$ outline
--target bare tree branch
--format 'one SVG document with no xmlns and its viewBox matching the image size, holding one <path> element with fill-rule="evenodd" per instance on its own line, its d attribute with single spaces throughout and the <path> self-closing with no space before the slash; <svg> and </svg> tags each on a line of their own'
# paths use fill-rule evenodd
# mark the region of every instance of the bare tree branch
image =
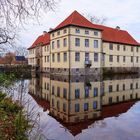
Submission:
<svg viewBox="0 0 140 140">
<path fill-rule="evenodd" d="M 42 14 L 42 13 L 46 13 L 51 10 L 55 10 L 56 6 L 60 0 L 0 0 L 0 46 L 9 44 L 11 45 L 14 40 L 17 36 L 17 29 L 22 26 L 23 27 L 27 22 L 30 19 L 38 21 Z"/>
<path fill-rule="evenodd" d="M 106 24 L 107 20 L 107 17 L 102 16 L 100 17 L 90 14 L 85 14 L 86 17 L 93 23 L 102 25 Z"/>
</svg>

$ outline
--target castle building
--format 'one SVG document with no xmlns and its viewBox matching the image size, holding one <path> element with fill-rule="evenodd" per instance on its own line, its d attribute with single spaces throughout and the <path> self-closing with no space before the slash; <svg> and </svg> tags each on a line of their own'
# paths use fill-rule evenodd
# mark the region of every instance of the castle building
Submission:
<svg viewBox="0 0 140 140">
<path fill-rule="evenodd" d="M 44 32 L 43 35 L 39 36 L 35 41 L 32 46 L 28 48 L 29 52 L 28 60 L 29 64 L 33 66 L 34 69 L 43 72 L 49 72 L 53 74 L 77 75 L 100 74 L 104 71 L 104 72 L 111 71 L 116 73 L 118 72 L 122 73 L 123 72 L 127 73 L 128 72 L 135 72 L 139 71 L 140 65 L 140 44 L 126 31 L 120 29 L 119 27 L 113 28 L 101 25 L 94 24 L 89 21 L 84 17 L 76 11 L 75 11 L 55 28 L 48 32 Z"/>
</svg>

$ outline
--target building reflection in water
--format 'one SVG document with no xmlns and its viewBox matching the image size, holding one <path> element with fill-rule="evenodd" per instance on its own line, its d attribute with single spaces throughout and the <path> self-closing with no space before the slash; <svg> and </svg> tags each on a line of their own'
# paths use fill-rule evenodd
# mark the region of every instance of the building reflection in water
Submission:
<svg viewBox="0 0 140 140">
<path fill-rule="evenodd" d="M 29 92 L 39 105 L 42 107 L 44 111 L 49 110 L 49 115 L 53 116 L 57 120 L 65 127 L 74 135 L 76 135 L 93 123 L 95 120 L 99 120 L 103 119 L 107 117 L 117 116 L 122 113 L 126 112 L 136 101 L 140 99 L 140 78 L 135 75 L 131 76 L 124 76 L 118 77 L 118 76 L 110 78 L 105 78 L 97 77 L 99 78 L 91 77 L 81 77 L 59 76 L 41 75 L 37 77 L 30 80 L 29 88 Z"/>
</svg>

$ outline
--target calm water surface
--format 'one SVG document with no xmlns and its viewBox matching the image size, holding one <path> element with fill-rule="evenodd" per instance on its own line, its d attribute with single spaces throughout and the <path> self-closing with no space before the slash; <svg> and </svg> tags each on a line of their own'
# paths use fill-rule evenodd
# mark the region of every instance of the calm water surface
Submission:
<svg viewBox="0 0 140 140">
<path fill-rule="evenodd" d="M 118 77 L 118 76 L 111 78 L 107 77 L 101 78 L 103 77 L 85 77 L 55 76 L 41 75 L 37 77 L 33 76 L 31 80 L 27 81 L 21 81 L 26 83 L 27 89 L 25 102 L 29 99 L 34 109 L 40 116 L 39 124 L 40 128 L 40 132 L 43 139 L 56 140 L 115 140 L 140 140 L 140 81 L 140 77 L 135 75 Z"/>
</svg>

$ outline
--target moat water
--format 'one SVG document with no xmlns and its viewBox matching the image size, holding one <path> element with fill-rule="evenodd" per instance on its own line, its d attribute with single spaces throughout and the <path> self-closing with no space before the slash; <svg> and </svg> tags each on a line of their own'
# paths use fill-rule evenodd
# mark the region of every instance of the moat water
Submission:
<svg viewBox="0 0 140 140">
<path fill-rule="evenodd" d="M 19 90 L 11 96 L 16 100 L 19 99 L 18 91 L 24 92 L 24 96 L 22 96 L 22 99 L 25 104 L 25 107 L 29 110 L 34 112 L 34 117 L 38 116 L 38 134 L 36 130 L 33 135 L 32 139 L 40 138 L 44 140 L 140 140 L 140 77 L 136 75 L 125 75 L 110 77 L 81 77 L 59 76 L 41 75 L 35 76 L 35 75 L 29 80 L 20 80 L 16 82 L 15 86 L 15 90 Z M 22 89 L 24 86 L 24 90 Z"/>
</svg>

